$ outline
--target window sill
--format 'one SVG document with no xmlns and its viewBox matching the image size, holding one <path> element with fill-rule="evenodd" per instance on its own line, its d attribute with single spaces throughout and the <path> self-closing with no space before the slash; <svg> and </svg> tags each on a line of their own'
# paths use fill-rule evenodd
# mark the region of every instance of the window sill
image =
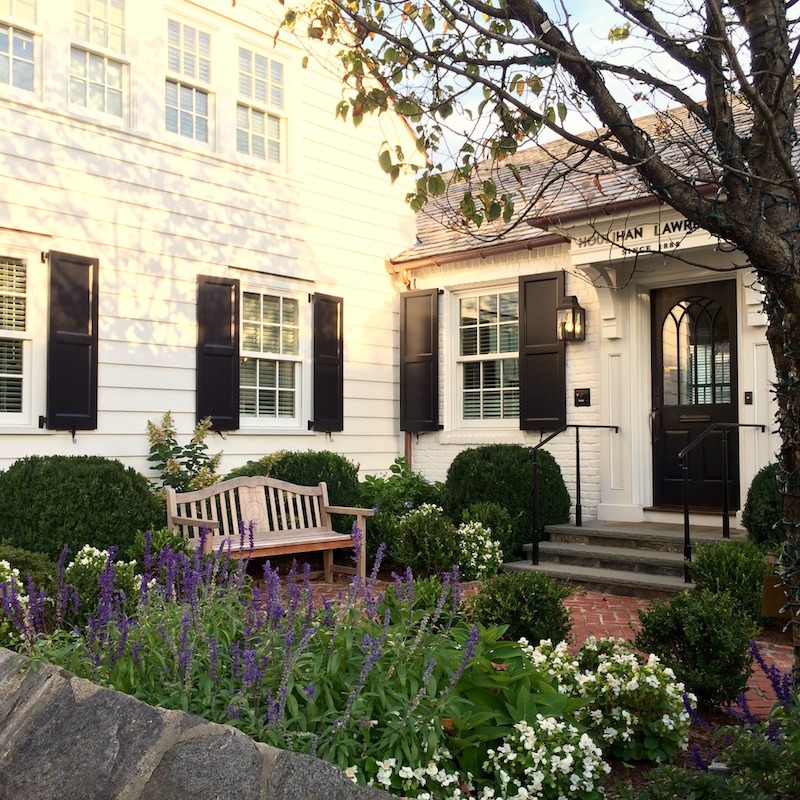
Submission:
<svg viewBox="0 0 800 800">
<path fill-rule="evenodd" d="M 472 430 L 464 429 L 439 432 L 439 444 L 466 445 L 477 445 L 494 444 L 517 443 L 525 441 L 525 432 L 515 427 Z"/>
</svg>

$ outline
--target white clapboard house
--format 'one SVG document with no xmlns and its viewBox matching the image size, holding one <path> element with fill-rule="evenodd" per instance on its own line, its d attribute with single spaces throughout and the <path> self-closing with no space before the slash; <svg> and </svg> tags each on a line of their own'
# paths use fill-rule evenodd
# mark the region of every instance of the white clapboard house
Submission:
<svg viewBox="0 0 800 800">
<path fill-rule="evenodd" d="M 413 148 L 411 132 L 388 114 L 355 128 L 334 118 L 343 87 L 327 49 L 309 52 L 288 33 L 275 38 L 284 7 L 273 0 L 0 0 L 0 467 L 31 454 L 101 454 L 147 471 L 146 423 L 171 410 L 184 443 L 198 417 L 211 416 L 224 437 L 210 441 L 211 451 L 224 451 L 223 470 L 278 449 L 331 449 L 349 456 L 368 472 L 385 469 L 399 453 L 397 366 L 397 292 L 385 267 L 386 259 L 414 242 L 414 221 L 400 185 L 392 186 L 377 164 L 383 141 L 401 141 Z"/>
</svg>

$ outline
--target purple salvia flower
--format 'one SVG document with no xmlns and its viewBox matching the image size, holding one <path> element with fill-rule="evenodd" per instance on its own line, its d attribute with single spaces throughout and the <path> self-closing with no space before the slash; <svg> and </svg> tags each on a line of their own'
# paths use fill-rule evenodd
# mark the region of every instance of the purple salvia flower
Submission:
<svg viewBox="0 0 800 800">
<path fill-rule="evenodd" d="M 107 624 L 112 620 L 114 611 L 113 604 L 116 576 L 116 566 L 114 559 L 117 548 L 113 546 L 109 548 L 107 560 L 99 579 L 100 594 L 97 609 L 98 622 L 101 626 Z"/>
<path fill-rule="evenodd" d="M 784 673 L 775 664 L 767 664 L 760 651 L 754 638 L 750 643 L 749 648 L 751 655 L 768 679 L 778 700 L 782 706 L 788 708 L 793 704 L 792 693 L 795 687 L 795 679 L 791 671 Z"/>
<path fill-rule="evenodd" d="M 262 675 L 258 665 L 256 650 L 250 649 L 245 649 L 243 656 L 244 665 L 242 681 L 244 687 L 252 687 L 261 679 Z"/>
<path fill-rule="evenodd" d="M 364 539 L 364 534 L 354 521 L 351 530 L 351 534 L 353 545 L 352 559 L 356 566 L 356 572 L 358 572 L 358 566 L 360 565 L 361 559 L 362 547 Z"/>
<path fill-rule="evenodd" d="M 683 705 L 689 717 L 691 724 L 709 730 L 713 730 L 714 726 L 706 721 L 699 713 L 696 707 L 692 706 L 688 695 L 685 691 L 682 698 Z"/>
<path fill-rule="evenodd" d="M 451 677 L 449 684 L 450 689 L 456 685 L 467 666 L 474 656 L 476 652 L 478 643 L 480 639 L 480 633 L 477 627 L 473 625 L 465 643 L 464 653 L 461 661 Z"/>
<path fill-rule="evenodd" d="M 235 720 L 240 718 L 242 711 L 238 704 L 231 703 L 226 706 L 225 712 L 225 716 L 229 719 Z"/>
<path fill-rule="evenodd" d="M 137 640 L 132 646 L 131 651 L 131 655 L 133 662 L 137 665 L 141 665 L 142 661 L 140 655 L 142 648 L 141 644 Z"/>
<path fill-rule="evenodd" d="M 689 756 L 696 769 L 700 771 L 708 771 L 708 766 L 702 756 L 697 745 L 692 745 L 689 749 Z"/>
<path fill-rule="evenodd" d="M 426 661 L 426 668 L 423 674 L 420 687 L 415 696 L 412 700 L 407 709 L 404 719 L 407 722 L 412 716 L 418 707 L 427 690 L 427 686 L 437 662 L 433 659 Z"/>
<path fill-rule="evenodd" d="M 451 583 L 451 573 L 444 573 L 442 577 L 442 587 L 437 602 L 430 620 L 432 626 L 436 624 L 440 618 L 448 595 Z"/>
<path fill-rule="evenodd" d="M 27 581 L 28 607 L 28 619 L 32 632 L 37 633 L 45 632 L 45 613 L 46 594 L 44 590 L 37 591 L 34 585 L 32 575 L 28 572 Z"/>
<path fill-rule="evenodd" d="M 315 692 L 314 684 L 309 682 L 306 686 L 302 687 L 301 691 L 304 695 L 309 701 L 313 699 Z"/>
<path fill-rule="evenodd" d="M 241 653 L 241 646 L 240 642 L 236 641 L 230 645 L 231 665 L 231 672 L 233 679 L 237 679 L 240 671 Z"/>
<path fill-rule="evenodd" d="M 311 622 L 314 612 L 314 601 L 313 590 L 310 581 L 310 566 L 307 562 L 303 564 L 303 594 L 306 600 L 306 611 L 304 619 L 304 622 L 307 626 Z"/>
<path fill-rule="evenodd" d="M 321 624 L 325 627 L 332 627 L 334 623 L 333 612 L 334 605 L 331 600 L 325 599 L 323 602 L 323 610 L 326 611 Z"/>
<path fill-rule="evenodd" d="M 452 566 L 450 587 L 451 591 L 451 605 L 452 613 L 456 614 L 460 607 L 462 595 L 462 591 L 461 578 L 458 565 L 456 564 Z"/>
<path fill-rule="evenodd" d="M 64 574 L 66 563 L 66 559 L 69 552 L 69 548 L 66 544 L 62 549 L 59 557 L 56 580 L 56 628 L 62 628 L 67 609 L 69 591 L 68 586 L 64 581 Z"/>
</svg>

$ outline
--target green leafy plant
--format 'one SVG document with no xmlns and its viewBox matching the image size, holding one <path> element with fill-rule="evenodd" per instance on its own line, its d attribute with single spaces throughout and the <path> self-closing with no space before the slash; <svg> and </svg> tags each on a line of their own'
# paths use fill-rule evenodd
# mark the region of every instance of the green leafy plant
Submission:
<svg viewBox="0 0 800 800">
<path fill-rule="evenodd" d="M 375 513 L 369 524 L 370 535 L 367 540 L 367 558 L 369 563 L 373 561 L 379 545 L 384 542 L 389 550 L 389 558 L 391 559 L 398 533 L 399 518 L 408 511 L 426 503 L 436 505 L 441 503 L 441 484 L 428 482 L 421 474 L 411 470 L 405 458 L 399 457 L 392 463 L 387 476 L 367 475 L 360 486 L 360 505 L 373 509 Z"/>
<path fill-rule="evenodd" d="M 779 464 L 773 463 L 762 468 L 754 477 L 748 491 L 742 515 L 742 525 L 747 530 L 749 539 L 759 545 L 773 549 L 780 547 L 785 542 L 785 533 L 781 524 L 783 518 L 782 499 L 779 483 L 780 469 Z"/>
<path fill-rule="evenodd" d="M 474 622 L 484 626 L 506 626 L 506 638 L 515 641 L 523 639 L 536 644 L 543 639 L 549 639 L 557 643 L 568 638 L 571 628 L 570 613 L 562 602 L 572 592 L 568 584 L 559 582 L 542 573 L 518 572 L 508 572 L 499 574 L 484 583 L 467 604 L 467 615 Z"/>
<path fill-rule="evenodd" d="M 461 518 L 463 523 L 474 522 L 479 523 L 491 531 L 492 537 L 500 546 L 505 560 L 510 559 L 514 553 L 514 537 L 512 520 L 506 508 L 495 502 L 485 501 L 470 504 L 462 513 Z"/>
<path fill-rule="evenodd" d="M 57 563 L 43 553 L 34 552 L 2 542 L 0 546 L 0 561 L 6 561 L 13 568 L 17 569 L 21 580 L 25 586 L 29 577 L 36 587 L 50 591 L 54 588 L 57 569 Z"/>
<path fill-rule="evenodd" d="M 755 635 L 755 626 L 751 619 L 739 609 L 735 599 L 729 594 L 703 590 L 694 592 L 683 592 L 667 602 L 655 600 L 649 610 L 638 611 L 642 626 L 635 639 L 635 645 L 642 651 L 656 654 L 671 668 L 689 691 L 695 694 L 701 707 L 717 707 L 734 701 L 744 687 L 751 672 L 750 640 Z"/>
<path fill-rule="evenodd" d="M 164 524 L 165 515 L 163 503 L 152 491 L 150 482 L 141 474 L 117 461 L 96 456 L 32 456 L 16 462 L 0 475 L 0 517 L 3 527 L 3 535 L 12 545 L 43 553 L 53 560 L 58 559 L 65 544 L 73 555 L 86 543 L 104 549 L 116 544 L 123 552 L 129 548 L 137 531 L 155 528 Z"/>
<path fill-rule="evenodd" d="M 529 448 L 518 445 L 497 444 L 463 450 L 455 457 L 448 470 L 443 497 L 444 508 L 455 521 L 462 521 L 465 510 L 472 504 L 479 501 L 495 502 L 505 508 L 512 520 L 513 530 L 512 552 L 504 553 L 506 558 L 521 552 L 523 544 L 531 540 L 533 522 L 531 509 L 532 467 Z M 539 514 L 540 526 L 569 521 L 570 499 L 558 465 L 551 455 L 542 449 L 537 452 L 538 476 Z"/>
<path fill-rule="evenodd" d="M 431 504 L 423 504 L 417 508 L 409 511 L 401 517 L 398 526 L 396 539 L 388 552 L 388 557 L 391 563 L 410 568 L 414 574 L 421 577 L 450 571 L 459 561 L 459 538 L 450 520 L 439 507 Z"/>
<path fill-rule="evenodd" d="M 137 561 L 115 560 L 108 550 L 100 550 L 90 545 L 85 545 L 66 566 L 64 573 L 64 582 L 74 587 L 77 592 L 79 604 L 78 615 L 81 620 L 96 613 L 103 591 L 101 576 L 112 569 L 115 589 L 122 592 L 128 612 L 132 612 L 135 608 L 139 586 L 139 574 Z"/>
<path fill-rule="evenodd" d="M 223 453 L 209 455 L 206 441 L 212 426 L 210 416 L 196 423 L 189 443 L 183 447 L 178 444 L 175 423 L 170 411 L 164 413 L 160 426 L 148 421 L 147 428 L 150 451 L 147 459 L 160 474 L 162 486 L 168 486 L 180 492 L 192 491 L 210 486 L 219 480 L 217 470 Z"/>
<path fill-rule="evenodd" d="M 763 578 L 770 574 L 773 568 L 766 562 L 762 550 L 752 542 L 728 540 L 698 546 L 691 568 L 691 576 L 697 590 L 707 590 L 713 593 L 727 592 L 734 598 L 737 606 L 757 624 L 760 618 Z"/>
</svg>

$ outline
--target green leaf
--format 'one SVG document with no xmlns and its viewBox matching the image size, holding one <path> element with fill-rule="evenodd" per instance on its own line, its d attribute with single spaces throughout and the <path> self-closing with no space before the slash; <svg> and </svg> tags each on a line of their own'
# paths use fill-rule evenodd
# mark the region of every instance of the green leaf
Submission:
<svg viewBox="0 0 800 800">
<path fill-rule="evenodd" d="M 383 150 L 379 156 L 379 164 L 382 170 L 387 174 L 391 174 L 393 168 L 391 150 Z"/>
<path fill-rule="evenodd" d="M 557 104 L 558 113 L 559 121 L 563 122 L 567 115 L 567 108 L 564 103 L 559 101 Z"/>
<path fill-rule="evenodd" d="M 628 22 L 621 26 L 614 26 L 609 32 L 608 37 L 610 41 L 615 42 L 625 41 L 630 35 L 630 23 Z"/>
<path fill-rule="evenodd" d="M 440 196 L 444 194 L 446 190 L 446 185 L 444 180 L 440 174 L 435 174 L 430 176 L 428 183 L 428 190 L 432 196 Z"/>
</svg>

